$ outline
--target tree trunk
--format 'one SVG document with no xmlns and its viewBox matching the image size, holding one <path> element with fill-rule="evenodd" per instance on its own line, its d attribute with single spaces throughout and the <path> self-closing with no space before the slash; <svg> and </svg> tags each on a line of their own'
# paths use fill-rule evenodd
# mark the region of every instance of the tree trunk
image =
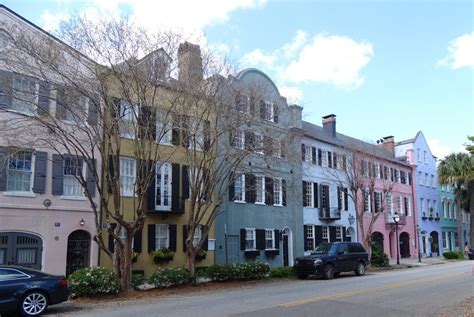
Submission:
<svg viewBox="0 0 474 317">
<path fill-rule="evenodd" d="M 462 244 L 462 213 L 460 191 L 458 191 L 458 193 L 456 196 L 457 203 L 456 206 L 457 221 L 457 225 L 458 245 L 460 251 L 463 252 L 463 250 L 464 246 L 460 244 Z"/>
<path fill-rule="evenodd" d="M 115 249 L 113 265 L 115 273 L 116 273 L 120 283 L 122 292 L 125 293 L 129 292 L 131 289 L 131 256 L 132 244 L 131 246 L 132 239 L 127 236 L 123 242 L 124 246 L 122 248 L 120 243 L 116 242 L 115 245 Z"/>
<path fill-rule="evenodd" d="M 195 258 L 197 253 L 197 249 L 192 245 L 192 241 L 188 242 L 187 243 L 187 248 L 186 257 L 187 255 L 186 261 L 186 265 L 188 270 L 193 277 L 195 276 L 196 266 L 196 260 Z"/>
</svg>

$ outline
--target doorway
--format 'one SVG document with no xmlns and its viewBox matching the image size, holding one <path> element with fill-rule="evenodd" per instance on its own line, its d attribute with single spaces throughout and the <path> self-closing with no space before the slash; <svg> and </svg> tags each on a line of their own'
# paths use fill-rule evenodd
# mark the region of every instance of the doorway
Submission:
<svg viewBox="0 0 474 317">
<path fill-rule="evenodd" d="M 41 238 L 32 234 L 17 232 L 2 232 L 0 235 L 0 264 L 9 265 L 16 265 L 34 269 L 41 270 L 42 250 L 42 242 Z"/>
<path fill-rule="evenodd" d="M 90 259 L 90 254 L 91 238 L 90 234 L 86 231 L 82 230 L 76 230 L 69 235 L 68 240 L 67 250 L 66 271 L 67 276 L 77 270 L 82 268 L 89 267 Z"/>
<path fill-rule="evenodd" d="M 400 235 L 400 242 L 399 240 L 400 246 L 400 255 L 403 259 L 404 258 L 410 257 L 410 241 L 409 234 L 406 232 L 402 232 Z"/>
</svg>

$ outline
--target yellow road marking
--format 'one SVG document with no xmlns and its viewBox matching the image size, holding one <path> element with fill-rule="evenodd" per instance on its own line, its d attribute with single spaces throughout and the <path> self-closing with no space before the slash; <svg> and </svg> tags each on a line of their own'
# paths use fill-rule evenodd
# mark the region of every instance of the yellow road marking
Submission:
<svg viewBox="0 0 474 317">
<path fill-rule="evenodd" d="M 371 288 L 367 289 L 344 292 L 318 297 L 297 301 L 286 303 L 278 306 L 286 308 L 310 303 L 319 301 L 330 300 L 345 297 L 359 295 L 392 289 L 423 283 L 435 281 L 445 279 L 456 276 L 467 274 L 466 272 L 455 272 L 457 273 L 452 273 L 434 277 L 413 280 L 385 286 Z"/>
</svg>

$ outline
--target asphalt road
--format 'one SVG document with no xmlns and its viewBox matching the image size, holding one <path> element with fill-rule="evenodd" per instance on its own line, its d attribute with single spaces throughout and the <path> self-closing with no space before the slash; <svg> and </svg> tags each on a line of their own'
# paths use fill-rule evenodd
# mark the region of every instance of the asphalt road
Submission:
<svg viewBox="0 0 474 317">
<path fill-rule="evenodd" d="M 49 309 L 48 316 L 135 316 L 139 317 L 152 316 L 203 316 L 207 317 L 218 316 L 303 316 L 378 316 L 433 316 L 440 315 L 456 317 L 461 315 L 452 310 L 457 304 L 474 297 L 474 261 L 457 262 L 385 272 L 371 273 L 363 277 L 357 277 L 352 274 L 345 275 L 330 281 L 311 279 L 302 281 L 296 280 L 266 283 L 235 289 L 220 290 L 159 298 L 152 298 L 131 302 L 116 302 L 94 307 L 75 307 L 70 302 Z"/>
</svg>

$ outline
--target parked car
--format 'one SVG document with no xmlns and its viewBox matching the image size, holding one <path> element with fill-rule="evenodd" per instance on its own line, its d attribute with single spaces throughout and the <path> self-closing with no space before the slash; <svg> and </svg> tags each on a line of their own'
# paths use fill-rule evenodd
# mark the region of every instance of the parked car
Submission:
<svg viewBox="0 0 474 317">
<path fill-rule="evenodd" d="M 344 242 L 338 242 L 336 243 L 322 243 L 308 256 L 300 257 L 295 260 L 294 270 L 298 278 L 304 279 L 311 275 L 321 276 L 325 279 L 331 279 L 343 272 L 354 272 L 358 276 L 364 275 L 366 267 L 369 263 L 368 253 L 360 243 Z"/>
<path fill-rule="evenodd" d="M 474 260 L 474 247 L 470 247 L 468 255 L 469 260 Z"/>
<path fill-rule="evenodd" d="M 23 316 L 38 316 L 46 310 L 48 306 L 60 303 L 68 300 L 69 292 L 67 285 L 67 279 L 63 276 L 55 276 L 39 271 L 16 266 L 8 266 L 0 265 L 0 314 L 11 313 L 17 312 Z"/>
</svg>

